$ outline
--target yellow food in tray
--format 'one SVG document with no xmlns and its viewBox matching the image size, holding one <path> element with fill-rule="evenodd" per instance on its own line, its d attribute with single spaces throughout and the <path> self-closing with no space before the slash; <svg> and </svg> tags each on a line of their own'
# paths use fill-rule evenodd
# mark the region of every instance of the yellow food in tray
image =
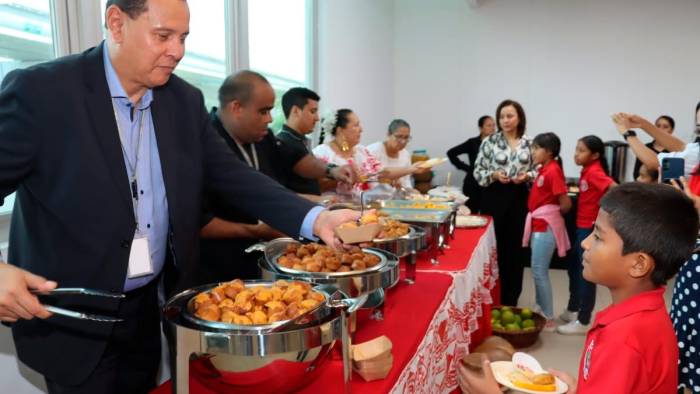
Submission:
<svg viewBox="0 0 700 394">
<path fill-rule="evenodd" d="M 325 296 L 321 293 L 314 291 L 308 282 L 278 280 L 271 286 L 251 285 L 247 286 L 242 280 L 237 279 L 217 286 L 209 291 L 197 294 L 194 299 L 195 316 L 205 320 L 242 325 L 263 325 L 294 318 L 316 307 L 325 301 Z"/>
<path fill-rule="evenodd" d="M 366 269 L 374 266 L 380 263 L 381 259 L 376 255 L 363 252 L 361 248 L 357 247 L 353 247 L 348 250 L 340 251 L 334 249 L 327 246 L 313 243 L 303 245 L 297 244 L 289 244 L 286 249 L 285 253 L 279 257 L 277 263 L 282 267 L 303 271 L 316 272 L 347 272 Z"/>
<path fill-rule="evenodd" d="M 453 208 L 450 205 L 443 202 L 436 202 L 421 200 L 411 200 L 411 202 L 407 204 L 397 204 L 388 202 L 385 206 L 387 208 L 393 208 L 422 209 L 430 209 L 449 210 Z"/>
</svg>

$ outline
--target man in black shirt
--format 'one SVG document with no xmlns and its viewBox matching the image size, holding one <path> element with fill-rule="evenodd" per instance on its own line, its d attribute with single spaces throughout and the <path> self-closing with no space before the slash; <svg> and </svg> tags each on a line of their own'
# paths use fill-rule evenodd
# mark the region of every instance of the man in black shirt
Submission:
<svg viewBox="0 0 700 394">
<path fill-rule="evenodd" d="M 286 121 L 277 136 L 279 144 L 281 167 L 285 169 L 285 185 L 298 193 L 309 195 L 320 195 L 320 190 L 318 179 L 325 176 L 346 182 L 352 183 L 352 170 L 347 166 L 338 167 L 333 165 L 327 165 L 312 154 L 310 148 L 310 141 L 307 136 L 314 128 L 319 119 L 318 112 L 318 104 L 320 97 L 314 92 L 304 87 L 295 87 L 286 92 L 282 97 L 282 106 Z"/>
<path fill-rule="evenodd" d="M 234 154 L 242 161 L 284 185 L 283 173 L 276 159 L 278 155 L 276 139 L 267 126 L 272 120 L 270 112 L 274 106 L 275 94 L 268 81 L 260 74 L 250 71 L 242 71 L 228 77 L 219 89 L 219 108 L 214 107 L 210 114 L 212 124 Z M 238 278 L 247 279 L 259 278 L 259 273 L 256 260 L 258 256 L 246 254 L 245 249 L 260 240 L 272 239 L 284 235 L 267 225 L 254 219 L 243 212 L 227 209 L 225 204 L 216 196 L 208 195 L 205 199 L 203 226 L 200 233 L 201 239 L 201 263 L 197 277 L 200 283 L 210 283 Z"/>
</svg>

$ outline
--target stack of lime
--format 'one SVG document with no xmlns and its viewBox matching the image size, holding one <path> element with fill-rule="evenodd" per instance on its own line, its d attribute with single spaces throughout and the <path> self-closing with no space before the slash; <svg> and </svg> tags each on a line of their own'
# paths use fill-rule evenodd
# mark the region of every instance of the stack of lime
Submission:
<svg viewBox="0 0 700 394">
<path fill-rule="evenodd" d="M 528 308 L 524 308 L 517 310 L 507 306 L 503 306 L 503 307 L 492 309 L 492 316 L 491 321 L 493 329 L 497 330 L 513 332 L 522 331 L 526 332 L 535 331 L 536 327 L 535 321 L 533 319 L 533 312 Z"/>
</svg>

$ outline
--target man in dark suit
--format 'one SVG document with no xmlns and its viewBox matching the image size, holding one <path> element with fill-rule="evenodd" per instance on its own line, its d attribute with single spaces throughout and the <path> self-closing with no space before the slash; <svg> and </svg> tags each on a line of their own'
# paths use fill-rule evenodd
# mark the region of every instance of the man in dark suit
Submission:
<svg viewBox="0 0 700 394">
<path fill-rule="evenodd" d="M 277 183 L 238 161 L 211 127 L 201 92 L 171 73 L 184 55 L 184 42 L 189 30 L 189 11 L 185 0 L 108 0 L 106 14 L 107 39 L 103 44 L 85 52 L 7 74 L 0 91 L 0 199 L 16 190 L 8 264 L 0 264 L 0 321 L 11 322 L 19 359 L 45 376 L 50 393 L 147 393 L 154 385 L 160 357 L 158 283 L 162 278 L 171 290 L 188 287 L 196 267 L 203 190 L 222 197 L 233 206 L 293 236 L 319 237 L 328 243 L 334 242 L 333 227 L 359 216 L 357 212 L 326 211 L 291 193 Z M 95 322 L 52 316 L 29 290 L 47 291 L 59 284 L 63 287 L 86 287 L 127 294 L 125 299 L 114 301 L 99 299 L 86 301 L 81 305 L 124 319 L 122 323 Z M 81 304 L 77 297 L 53 300 L 59 306 Z"/>
</svg>

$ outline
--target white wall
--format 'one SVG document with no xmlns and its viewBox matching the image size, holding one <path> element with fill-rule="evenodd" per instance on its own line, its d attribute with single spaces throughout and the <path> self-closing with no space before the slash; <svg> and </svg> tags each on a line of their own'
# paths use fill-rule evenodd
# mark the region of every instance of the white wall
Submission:
<svg viewBox="0 0 700 394">
<path fill-rule="evenodd" d="M 350 108 L 360 117 L 364 132 L 362 142 L 367 145 L 382 136 L 393 116 L 394 82 L 392 77 L 394 70 L 394 53 L 393 22 L 394 5 L 392 0 L 354 0 L 350 1 L 334 0 L 326 1 L 318 1 L 318 46 L 319 69 L 318 82 L 318 92 L 321 97 L 322 114 L 340 108 Z"/>
<path fill-rule="evenodd" d="M 594 132 L 605 140 L 619 138 L 609 120 L 609 113 L 616 111 L 633 111 L 651 118 L 666 112 L 677 120 L 677 134 L 688 141 L 694 126 L 694 107 L 700 97 L 700 76 L 697 70 L 700 54 L 696 49 L 700 30 L 697 18 L 700 13 L 700 2 L 689 0 L 662 2 L 651 0 L 483 0 L 480 7 L 471 8 L 466 0 L 442 0 L 439 4 L 418 0 L 396 0 L 394 9 L 395 67 L 394 89 L 395 113 L 410 119 L 417 134 L 412 145 L 427 147 L 435 156 L 476 132 L 476 119 L 483 114 L 493 114 L 498 103 L 506 97 L 521 101 L 526 110 L 530 136 L 545 131 L 555 131 L 562 139 L 565 170 L 570 177 L 579 172 L 572 159 L 576 138 Z"/>
</svg>

